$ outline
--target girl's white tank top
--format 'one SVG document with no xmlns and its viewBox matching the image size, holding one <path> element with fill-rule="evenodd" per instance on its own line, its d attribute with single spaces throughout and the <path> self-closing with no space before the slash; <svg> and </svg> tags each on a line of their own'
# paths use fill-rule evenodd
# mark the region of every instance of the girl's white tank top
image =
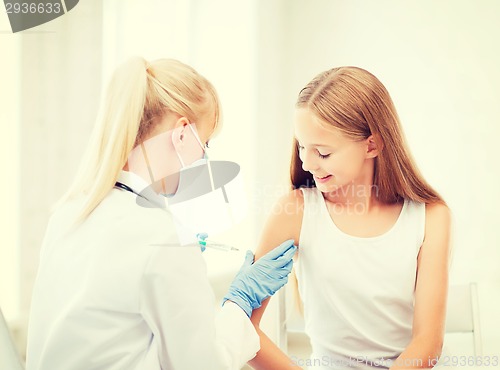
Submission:
<svg viewBox="0 0 500 370">
<path fill-rule="evenodd" d="M 417 257 L 424 238 L 425 222 L 425 204 L 406 200 L 395 224 L 386 232 L 378 236 L 365 238 L 348 235 L 337 227 L 330 216 L 322 194 L 317 188 L 303 188 L 304 210 L 299 243 L 299 252 L 295 267 L 297 273 L 299 293 L 304 305 L 305 330 L 311 340 L 313 354 L 309 361 L 316 360 L 316 364 L 311 364 L 311 369 L 360 368 L 389 368 L 392 360 L 399 356 L 409 343 L 411 339 L 417 264 Z"/>
</svg>

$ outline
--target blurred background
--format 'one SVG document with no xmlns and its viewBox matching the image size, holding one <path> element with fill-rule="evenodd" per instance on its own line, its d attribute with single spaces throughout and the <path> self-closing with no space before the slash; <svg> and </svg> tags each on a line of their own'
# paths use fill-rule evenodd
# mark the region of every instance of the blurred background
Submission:
<svg viewBox="0 0 500 370">
<path fill-rule="evenodd" d="M 319 72 L 340 65 L 355 65 L 369 70 L 385 84 L 396 105 L 412 152 L 424 176 L 446 199 L 454 215 L 454 242 L 451 284 L 477 282 L 484 354 L 500 354 L 500 326 L 497 315 L 500 298 L 500 213 L 498 143 L 500 136 L 500 2 L 493 0 L 464 1 L 458 0 L 381 0 L 375 1 L 303 0 L 116 0 L 82 1 L 67 14 L 41 26 L 15 34 L 11 32 L 6 13 L 0 12 L 0 121 L 4 135 L 0 158 L 3 174 L 0 186 L 5 197 L 1 208 L 0 259 L 0 306 L 14 334 L 20 351 L 24 350 L 32 286 L 37 270 L 39 250 L 51 207 L 67 188 L 76 170 L 93 126 L 102 92 L 114 68 L 130 56 L 140 55 L 148 59 L 164 57 L 176 58 L 194 67 L 216 86 L 223 105 L 224 129 L 210 144 L 212 158 L 231 160 L 241 165 L 250 207 L 246 220 L 219 238 L 242 249 L 255 249 L 264 223 L 275 200 L 288 189 L 288 170 L 293 132 L 292 121 L 295 99 L 300 89 Z M 243 254 L 206 251 L 205 255 L 216 292 L 223 291 L 243 260 Z M 278 305 L 276 301 L 265 317 L 270 336 L 276 339 Z"/>
</svg>

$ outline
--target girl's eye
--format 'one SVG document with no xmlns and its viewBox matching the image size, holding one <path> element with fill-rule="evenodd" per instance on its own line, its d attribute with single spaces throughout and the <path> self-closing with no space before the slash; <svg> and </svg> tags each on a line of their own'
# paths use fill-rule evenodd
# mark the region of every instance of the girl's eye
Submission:
<svg viewBox="0 0 500 370">
<path fill-rule="evenodd" d="M 324 159 L 328 158 L 331 154 L 332 153 L 327 154 L 323 154 L 321 153 L 317 150 L 316 150 L 319 157 L 323 159 Z M 299 143 L 298 146 L 298 150 L 301 151 L 305 149 L 303 145 L 302 147 Z"/>
</svg>

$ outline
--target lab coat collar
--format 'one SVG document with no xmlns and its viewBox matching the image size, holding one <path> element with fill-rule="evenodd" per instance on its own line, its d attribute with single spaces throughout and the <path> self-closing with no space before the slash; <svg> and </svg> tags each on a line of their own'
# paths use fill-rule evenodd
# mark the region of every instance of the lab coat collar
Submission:
<svg viewBox="0 0 500 370">
<path fill-rule="evenodd" d="M 121 170 L 118 176 L 117 181 L 126 185 L 132 189 L 137 193 L 141 193 L 145 188 L 149 186 L 149 184 L 142 178 L 136 174 L 132 172 Z"/>
<path fill-rule="evenodd" d="M 136 195 L 137 193 L 136 202 L 137 204 L 143 207 L 150 208 L 159 208 L 166 209 L 166 202 L 164 197 L 156 193 L 146 181 L 136 174 L 132 172 L 121 170 L 118 176 L 117 181 L 131 188 Z"/>
</svg>

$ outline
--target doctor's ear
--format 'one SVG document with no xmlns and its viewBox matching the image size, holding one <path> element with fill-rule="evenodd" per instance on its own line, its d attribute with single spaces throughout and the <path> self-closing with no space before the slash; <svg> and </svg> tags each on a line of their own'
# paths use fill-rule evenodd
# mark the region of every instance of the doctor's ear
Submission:
<svg viewBox="0 0 500 370">
<path fill-rule="evenodd" d="M 381 152 L 383 148 L 383 144 L 381 140 L 380 141 L 380 136 L 376 134 L 371 134 L 366 140 L 367 147 L 366 156 L 368 158 L 374 158 L 378 156 Z"/>
<path fill-rule="evenodd" d="M 172 133 L 172 142 L 175 148 L 178 149 L 183 145 L 185 141 L 187 125 L 189 124 L 189 120 L 185 117 L 180 117 L 177 121 L 175 125 L 175 127 Z"/>
</svg>

